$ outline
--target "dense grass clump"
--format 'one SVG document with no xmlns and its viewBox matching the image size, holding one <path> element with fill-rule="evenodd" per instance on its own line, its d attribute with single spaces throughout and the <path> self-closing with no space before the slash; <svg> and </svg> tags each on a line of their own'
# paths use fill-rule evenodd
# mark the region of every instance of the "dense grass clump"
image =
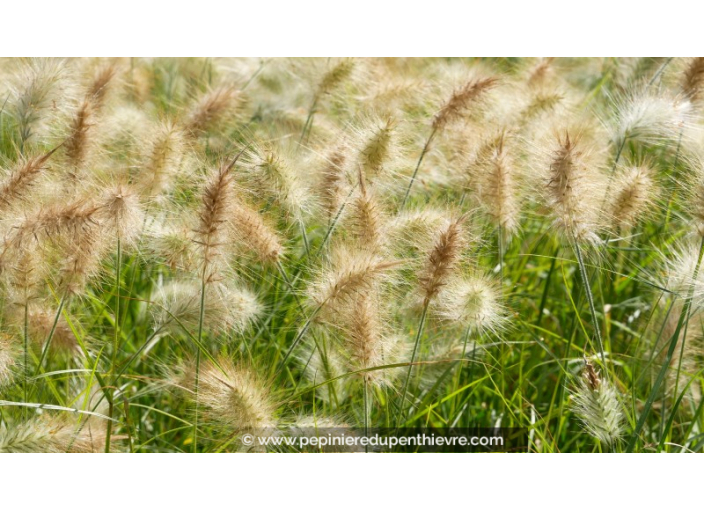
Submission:
<svg viewBox="0 0 704 510">
<path fill-rule="evenodd" d="M 242 451 L 241 435 L 297 436 L 318 429 L 513 427 L 527 430 L 526 452 L 701 451 L 704 315 L 704 103 L 703 59 L 199 59 L 7 60 L 0 68 L 0 452 L 48 451 Z"/>
</svg>

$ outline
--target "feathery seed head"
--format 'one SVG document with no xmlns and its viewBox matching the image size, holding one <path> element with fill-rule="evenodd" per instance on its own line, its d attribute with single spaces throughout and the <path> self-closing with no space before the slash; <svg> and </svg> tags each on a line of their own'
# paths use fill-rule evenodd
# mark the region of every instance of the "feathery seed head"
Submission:
<svg viewBox="0 0 704 510">
<path fill-rule="evenodd" d="M 195 281 L 171 281 L 157 286 L 151 296 L 154 331 L 174 334 L 179 333 L 183 334 L 182 327 L 188 329 L 197 326 L 200 315 L 199 301 L 200 287 Z M 205 307 L 205 313 L 213 315 L 213 307 Z M 213 317 L 206 321 L 204 319 L 204 324 L 210 324 Z"/>
<path fill-rule="evenodd" d="M 114 230 L 118 239 L 123 243 L 128 246 L 135 242 L 140 233 L 143 223 L 144 215 L 139 197 L 132 187 L 122 184 L 118 184 L 110 187 L 104 191 L 103 195 L 99 204 L 101 208 L 101 216 L 104 221 L 105 225 Z"/>
<path fill-rule="evenodd" d="M 356 297 L 350 307 L 344 313 L 342 330 L 343 336 L 343 343 L 347 352 L 347 362 L 351 371 L 358 371 L 401 362 L 407 354 L 403 341 L 398 336 L 385 333 L 383 325 L 387 319 L 383 316 L 381 303 L 373 293 L 365 293 Z M 390 384 L 399 371 L 387 369 L 383 370 L 374 370 L 358 374 L 362 379 L 375 385 L 382 386 Z"/>
<path fill-rule="evenodd" d="M 241 363 L 237 364 L 227 358 L 219 357 L 216 365 L 210 360 L 200 367 L 198 403 L 201 407 L 204 419 L 227 430 L 231 433 L 241 433 L 247 431 L 271 431 L 277 427 L 276 412 L 278 407 L 272 400 L 266 383 L 250 368 Z"/>
<path fill-rule="evenodd" d="M 544 87 L 554 73 L 553 64 L 556 57 L 540 58 L 529 70 L 526 80 L 529 87 L 536 88 Z"/>
<path fill-rule="evenodd" d="M 83 98 L 74 111 L 68 125 L 68 132 L 64 141 L 64 147 L 67 160 L 70 167 L 69 177 L 75 179 L 77 174 L 87 161 L 88 155 L 94 143 L 91 133 L 98 120 L 97 117 L 104 105 L 110 82 L 115 75 L 116 69 L 112 66 L 107 66 L 99 69 L 87 87 Z"/>
<path fill-rule="evenodd" d="M 248 163 L 245 167 L 246 174 L 245 179 L 254 192 L 262 194 L 260 198 L 271 197 L 288 215 L 297 220 L 301 220 L 308 208 L 310 194 L 306 184 L 303 180 L 304 172 L 296 166 L 294 157 L 289 152 L 287 147 L 280 147 L 276 148 L 264 146 L 249 152 L 246 157 Z"/>
<path fill-rule="evenodd" d="M 46 340 L 53 327 L 54 329 L 50 346 L 53 351 L 74 354 L 78 352 L 79 346 L 75 335 L 65 317 L 61 316 L 54 327 L 54 322 L 56 314 L 56 310 L 38 305 L 30 305 L 28 312 L 29 337 L 33 343 L 41 348 Z M 21 327 L 20 321 L 24 321 L 18 312 L 16 318 L 17 325 Z"/>
<path fill-rule="evenodd" d="M 463 250 L 469 242 L 463 227 L 464 215 L 452 221 L 447 227 L 439 232 L 434 245 L 427 257 L 425 265 L 419 278 L 424 303 L 428 304 L 448 282 L 455 270 Z"/>
<path fill-rule="evenodd" d="M 233 164 L 222 164 L 217 171 L 210 174 L 201 193 L 201 205 L 199 211 L 199 222 L 195 231 L 195 241 L 200 247 L 202 256 L 201 261 L 205 273 L 218 262 L 223 262 L 222 246 L 226 243 L 227 223 L 231 218 L 233 208 L 236 202 L 236 198 L 231 170 Z"/>
<path fill-rule="evenodd" d="M 345 190 L 348 186 L 345 168 L 345 164 L 348 157 L 348 150 L 346 144 L 342 143 L 329 152 L 321 169 L 318 180 L 318 186 L 322 207 L 326 217 L 329 221 L 333 219 L 339 210 L 346 195 Z"/>
<path fill-rule="evenodd" d="M 497 78 L 493 77 L 488 78 L 474 79 L 469 81 L 462 87 L 454 92 L 448 100 L 434 116 L 432 125 L 433 129 L 438 130 L 442 129 L 448 124 L 461 118 L 486 92 L 495 87 L 498 82 Z"/>
<path fill-rule="evenodd" d="M 559 114 L 560 108 L 566 101 L 565 94 L 559 91 L 541 91 L 532 95 L 520 113 L 519 121 L 521 125 L 525 125 L 531 122 L 536 122 L 549 115 Z"/>
<path fill-rule="evenodd" d="M 330 221 L 335 217 L 341 206 L 347 194 L 346 190 L 349 186 L 345 169 L 345 165 L 348 159 L 348 149 L 347 144 L 343 142 L 338 145 L 332 150 L 328 154 L 320 171 L 318 179 L 318 186 L 321 205 L 327 220 Z"/>
<path fill-rule="evenodd" d="M 390 220 L 388 224 L 388 231 L 391 245 L 396 246 L 402 251 L 408 248 L 422 252 L 430 249 L 435 241 L 436 232 L 448 224 L 448 211 L 426 207 L 421 209 L 412 210 L 403 210 Z"/>
<path fill-rule="evenodd" d="M 496 333 L 505 327 L 507 319 L 504 307 L 501 302 L 500 290 L 495 282 L 482 275 L 475 275 L 470 277 L 454 280 L 441 290 L 436 303 L 437 313 L 440 318 L 457 324 L 464 329 L 469 328 L 471 332 L 481 334 L 488 331 Z"/>
<path fill-rule="evenodd" d="M 236 113 L 237 109 L 242 105 L 242 95 L 234 85 L 222 85 L 211 90 L 202 95 L 195 103 L 186 114 L 182 122 L 182 127 L 185 134 L 191 137 L 198 137 L 216 128 L 224 121 Z"/>
<path fill-rule="evenodd" d="M 25 218 L 23 222 L 16 228 L 16 235 L 19 241 L 32 238 L 42 241 L 58 236 L 64 236 L 69 237 L 87 232 L 94 229 L 98 225 L 101 207 L 93 201 L 85 198 L 79 198 L 66 205 L 56 203 L 41 209 L 36 213 Z"/>
<path fill-rule="evenodd" d="M 10 175 L 4 181 L 0 182 L 0 213 L 4 213 L 11 207 L 18 202 L 25 201 L 32 188 L 33 184 L 37 181 L 43 171 L 45 170 L 47 161 L 56 149 L 42 155 L 28 158 L 22 158 Z"/>
<path fill-rule="evenodd" d="M 342 307 L 349 306 L 350 300 L 361 293 L 367 292 L 379 283 L 380 279 L 387 277 L 390 270 L 399 264 L 399 262 L 386 260 L 377 255 L 359 250 L 351 250 L 340 247 L 334 251 L 330 265 L 322 273 L 310 287 L 309 296 L 313 303 L 322 310 L 338 310 Z"/>
<path fill-rule="evenodd" d="M 284 247 L 278 234 L 265 220 L 261 214 L 244 201 L 240 200 L 233 209 L 231 225 L 234 231 L 235 240 L 240 246 L 253 252 L 263 262 L 267 263 L 276 262 L 284 254 Z"/>
<path fill-rule="evenodd" d="M 113 84 L 118 71 L 117 67 L 114 62 L 99 67 L 92 77 L 85 94 L 86 99 L 90 100 L 94 108 L 99 109 L 104 105 L 111 85 Z"/>
<path fill-rule="evenodd" d="M 148 141 L 143 164 L 137 178 L 137 188 L 141 194 L 147 197 L 153 197 L 165 192 L 172 186 L 174 177 L 184 156 L 184 142 L 182 133 L 172 124 L 167 122 L 157 126 L 154 130 L 153 137 Z"/>
<path fill-rule="evenodd" d="M 64 67 L 63 61 L 58 59 L 32 59 L 29 64 L 22 67 L 17 74 L 17 83 L 12 86 L 10 94 L 12 98 L 10 112 L 16 123 L 19 133 L 19 144 L 21 148 L 33 138 L 37 132 L 41 132 L 46 110 L 50 108 L 56 96 L 58 85 L 62 78 Z"/>
<path fill-rule="evenodd" d="M 58 288 L 67 295 L 75 295 L 81 293 L 92 278 L 99 274 L 102 268 L 102 261 L 112 247 L 99 224 L 96 230 L 84 231 L 72 237 L 72 245 L 64 244 L 61 258 L 62 262 L 59 268 Z"/>
<path fill-rule="evenodd" d="M 262 308 L 255 295 L 245 289 L 236 287 L 224 282 L 211 282 L 206 287 L 204 317 L 204 327 L 215 334 L 230 331 L 241 333 L 261 314 Z M 152 296 L 154 320 L 154 329 L 160 333 L 185 334 L 182 328 L 193 331 L 198 327 L 200 316 L 200 285 L 194 281 L 171 281 L 157 287 Z"/>
<path fill-rule="evenodd" d="M 0 255 L 0 266 L 7 266 L 7 261 L 21 254 L 23 250 L 38 249 L 44 254 L 52 255 L 59 265 L 59 286 L 70 293 L 78 292 L 92 275 L 98 272 L 102 258 L 106 250 L 106 238 L 100 215 L 101 207 L 92 201 L 82 198 L 66 205 L 54 204 L 28 216 L 12 229 L 5 243 L 5 249 Z"/>
<path fill-rule="evenodd" d="M 573 394 L 573 409 L 580 418 L 586 431 L 606 446 L 611 447 L 618 442 L 624 431 L 623 416 L 617 393 L 609 381 L 600 379 L 599 375 L 590 362 L 586 360 L 586 367 Z"/>
<path fill-rule="evenodd" d="M 188 221 L 183 221 L 182 217 L 178 219 L 173 219 L 150 222 L 147 229 L 147 247 L 150 253 L 165 264 L 172 270 L 178 270 L 186 272 L 192 272 L 197 266 L 198 253 L 193 238 L 193 233 Z"/>
<path fill-rule="evenodd" d="M 519 223 L 519 214 L 520 210 L 518 186 L 515 163 L 508 149 L 508 134 L 504 131 L 500 131 L 489 138 L 479 149 L 469 169 L 473 190 L 480 204 L 495 226 L 500 227 L 505 235 L 509 236 L 517 230 Z"/>
<path fill-rule="evenodd" d="M 616 106 L 614 131 L 612 135 L 614 144 L 617 147 L 629 140 L 635 141 L 647 144 L 660 143 L 676 143 L 679 131 L 691 121 L 690 105 L 689 101 L 681 101 L 662 95 L 656 95 L 652 93 L 641 93 L 629 96 L 620 101 Z"/>
<path fill-rule="evenodd" d="M 362 142 L 358 150 L 357 159 L 363 171 L 368 179 L 372 179 L 380 173 L 385 163 L 392 159 L 394 150 L 394 129 L 395 123 L 390 117 L 385 120 L 381 119 L 371 125 L 369 129 L 361 133 Z"/>
<path fill-rule="evenodd" d="M 570 242 L 585 243 L 598 243 L 599 238 L 596 232 L 598 225 L 598 207 L 600 202 L 596 195 L 599 190 L 598 173 L 591 165 L 580 138 L 571 136 L 567 131 L 563 137 L 558 137 L 551 153 L 547 170 L 542 182 L 544 199 L 554 219 L 554 224 Z"/>
<path fill-rule="evenodd" d="M 673 293 L 679 298 L 684 299 L 691 293 L 692 297 L 695 301 L 697 307 L 704 303 L 704 267 L 700 267 L 695 276 L 695 269 L 697 269 L 699 261 L 699 242 L 686 242 L 675 246 L 671 253 L 667 255 L 661 253 L 661 257 L 664 262 L 663 274 L 660 282 L 662 287 Z"/>
<path fill-rule="evenodd" d="M 76 171 L 82 167 L 86 160 L 91 141 L 89 137 L 89 131 L 94 125 L 93 119 L 94 113 L 94 106 L 90 100 L 86 99 L 79 106 L 70 122 L 68 129 L 68 133 L 64 143 L 66 157 L 69 165 L 72 167 L 70 177 L 76 178 Z"/>
<path fill-rule="evenodd" d="M 14 377 L 14 371 L 17 364 L 16 360 L 18 353 L 13 342 L 8 338 L 3 335 L 0 335 L 0 389 L 1 389 L 10 384 Z"/>
<path fill-rule="evenodd" d="M 5 269 L 4 273 L 9 305 L 23 308 L 25 304 L 36 298 L 45 275 L 46 267 L 39 251 L 31 247 L 23 246 L 9 252 L 13 255 L 7 257 L 7 262 L 8 268 L 3 268 L 0 264 L 0 272 Z M 0 254 L 0 263 L 3 257 Z"/>
<path fill-rule="evenodd" d="M 330 94 L 352 75 L 355 68 L 355 62 L 351 59 L 343 59 L 338 62 L 322 76 L 317 88 L 316 97 L 317 98 Z"/>
<path fill-rule="evenodd" d="M 653 171 L 647 166 L 633 166 L 621 170 L 616 177 L 613 184 L 613 193 L 609 209 L 609 220 L 617 227 L 624 230 L 629 230 L 636 226 L 648 209 L 654 203 L 656 191 L 656 185 L 653 175 Z"/>
<path fill-rule="evenodd" d="M 694 57 L 689 61 L 682 80 L 682 89 L 684 96 L 690 100 L 693 104 L 697 104 L 702 98 L 704 90 L 704 57 Z"/>
<path fill-rule="evenodd" d="M 386 229 L 385 220 L 380 205 L 373 194 L 373 190 L 366 185 L 364 174 L 360 167 L 359 176 L 359 191 L 350 205 L 351 210 L 345 221 L 350 223 L 350 230 L 353 237 L 361 249 L 372 251 L 382 248 L 386 241 L 385 235 Z"/>
<path fill-rule="evenodd" d="M 9 426 L 3 422 L 0 426 L 0 453 L 64 453 L 68 452 L 85 453 L 103 451 L 105 444 L 105 433 L 101 431 L 101 427 L 89 427 L 85 425 L 79 430 L 78 424 L 61 417 L 49 417 L 42 415 L 21 423 L 13 423 Z"/>
</svg>

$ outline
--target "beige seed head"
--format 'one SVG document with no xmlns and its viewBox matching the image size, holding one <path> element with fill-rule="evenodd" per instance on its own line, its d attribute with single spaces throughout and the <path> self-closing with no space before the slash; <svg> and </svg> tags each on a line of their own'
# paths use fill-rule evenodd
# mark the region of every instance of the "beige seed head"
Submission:
<svg viewBox="0 0 704 510">
<path fill-rule="evenodd" d="M 446 228 L 440 231 L 436 241 L 427 258 L 419 279 L 423 300 L 426 305 L 434 298 L 447 283 L 454 271 L 459 261 L 462 250 L 466 247 L 467 239 L 463 227 L 464 216 L 460 217 L 452 221 Z"/>
<path fill-rule="evenodd" d="M 117 237 L 124 245 L 128 246 L 134 243 L 140 234 L 144 221 L 144 213 L 139 196 L 131 186 L 120 184 L 109 187 L 104 191 L 99 204 L 101 208 L 100 214 L 105 225 L 112 229 Z"/>
<path fill-rule="evenodd" d="M 14 372 L 18 362 L 16 361 L 18 354 L 15 344 L 11 342 L 9 337 L 7 337 L 3 334 L 0 334 L 0 389 L 11 384 L 14 378 Z"/>
<path fill-rule="evenodd" d="M 490 219 L 493 225 L 501 228 L 504 235 L 509 236 L 517 230 L 519 223 L 519 192 L 515 163 L 508 149 L 508 134 L 504 131 L 500 131 L 487 139 L 480 147 L 472 163 L 469 168 L 471 187 L 479 203 Z"/>
<path fill-rule="evenodd" d="M 148 141 L 143 164 L 137 177 L 136 188 L 140 194 L 146 197 L 154 197 L 163 193 L 172 187 L 178 170 L 184 156 L 185 146 L 182 133 L 175 125 L 167 122 L 159 125 L 153 131 L 153 138 Z"/>
<path fill-rule="evenodd" d="M 610 205 L 610 219 L 617 228 L 624 230 L 629 230 L 635 227 L 636 225 L 648 211 L 648 209 L 654 202 L 656 187 L 652 170 L 646 166 L 635 166 L 622 169 L 615 178 L 613 185 L 613 195 Z"/>
<path fill-rule="evenodd" d="M 0 182 L 0 213 L 4 213 L 15 204 L 27 200 L 31 192 L 33 184 L 38 180 L 42 173 L 46 168 L 48 159 L 57 150 L 56 148 L 43 155 L 21 159 L 9 176 L 4 181 Z"/>
<path fill-rule="evenodd" d="M 507 318 L 505 308 L 502 303 L 500 290 L 497 284 L 486 276 L 478 274 L 453 280 L 441 290 L 435 305 L 437 315 L 442 319 L 459 326 L 463 329 L 469 329 L 472 333 L 481 334 L 485 332 L 497 333 L 506 326 Z"/>
<path fill-rule="evenodd" d="M 332 221 L 340 208 L 345 197 L 345 190 L 347 186 L 347 180 L 345 170 L 345 164 L 348 158 L 346 145 L 343 143 L 333 149 L 326 158 L 318 179 L 318 187 L 323 210 L 328 221 Z"/>
<path fill-rule="evenodd" d="M 233 208 L 232 213 L 231 227 L 233 230 L 234 240 L 243 248 L 254 253 L 258 259 L 265 263 L 277 262 L 283 254 L 284 250 L 282 242 L 277 232 L 267 223 L 262 215 L 247 203 L 240 199 Z"/>
<path fill-rule="evenodd" d="M 569 242 L 588 243 L 598 243 L 599 239 L 596 232 L 598 225 L 598 208 L 600 204 L 597 193 L 600 188 L 597 171 L 590 165 L 580 139 L 572 137 L 566 132 L 563 137 L 558 137 L 552 151 L 547 171 L 543 180 L 543 192 L 546 203 L 553 216 L 554 224 Z"/>
<path fill-rule="evenodd" d="M 246 431 L 263 431 L 270 432 L 277 427 L 276 412 L 278 407 L 272 400 L 268 389 L 269 385 L 250 368 L 241 363 L 236 364 L 229 359 L 218 357 L 216 366 L 211 360 L 200 366 L 198 402 L 202 410 L 204 419 L 231 432 L 238 433 Z"/>
<path fill-rule="evenodd" d="M 201 201 L 198 226 L 194 231 L 194 239 L 200 248 L 203 275 L 207 279 L 211 278 L 217 271 L 217 265 L 224 262 L 225 256 L 224 249 L 226 245 L 228 229 L 227 224 L 232 216 L 232 210 L 236 203 L 236 198 L 231 170 L 236 160 L 231 164 L 223 164 L 209 176 L 201 193 Z"/>
<path fill-rule="evenodd" d="M 486 92 L 495 87 L 498 82 L 497 78 L 491 77 L 490 78 L 474 79 L 469 81 L 462 87 L 454 92 L 449 99 L 434 116 L 432 125 L 434 130 L 439 130 L 445 127 L 449 123 L 461 118 L 469 108 L 481 98 Z"/>
<path fill-rule="evenodd" d="M 606 446 L 611 447 L 618 442 L 624 431 L 624 419 L 617 393 L 609 381 L 603 380 L 587 360 L 586 367 L 573 393 L 573 410 L 580 418 L 586 431 Z"/>
<path fill-rule="evenodd" d="M 399 264 L 397 261 L 391 261 L 374 254 L 359 250 L 350 250 L 344 247 L 339 247 L 333 251 L 331 263 L 322 272 L 309 288 L 308 294 L 313 303 L 324 312 L 338 310 L 347 306 L 356 295 L 367 291 L 377 285 L 380 278 L 384 278 L 390 270 Z"/>
<path fill-rule="evenodd" d="M 695 57 L 690 60 L 686 68 L 682 81 L 682 90 L 684 95 L 693 103 L 697 103 L 701 100 L 704 89 L 704 57 Z"/>
<path fill-rule="evenodd" d="M 194 137 L 198 137 L 219 126 L 219 124 L 235 113 L 242 103 L 242 94 L 232 85 L 222 85 L 208 91 L 199 98 L 186 113 L 181 125 L 184 132 L 187 136 Z"/>
</svg>

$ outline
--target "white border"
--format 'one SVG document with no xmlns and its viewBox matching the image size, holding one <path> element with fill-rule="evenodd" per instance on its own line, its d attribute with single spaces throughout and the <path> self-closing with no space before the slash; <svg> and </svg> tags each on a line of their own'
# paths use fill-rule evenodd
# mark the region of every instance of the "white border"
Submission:
<svg viewBox="0 0 704 510">
<path fill-rule="evenodd" d="M 699 460 L 694 455 L 622 455 L 607 457 L 594 454 L 537 455 L 523 454 L 418 454 L 414 455 L 364 454 L 280 455 L 248 454 L 156 454 L 143 456 L 94 454 L 90 455 L 64 454 L 38 456 L 6 454 L 0 456 L 0 477 L 3 489 L 3 503 L 13 508 L 31 502 L 30 508 L 38 508 L 45 504 L 58 509 L 87 505 L 105 510 L 115 508 L 166 508 L 170 509 L 247 508 L 352 507 L 380 509 L 445 508 L 451 503 L 457 508 L 521 508 L 567 506 L 571 508 L 634 508 L 645 502 L 648 507 L 678 508 L 692 502 L 699 482 Z"/>
<path fill-rule="evenodd" d="M 561 56 L 662 56 L 696 52 L 702 48 L 699 16 L 694 4 L 680 0 L 656 3 L 595 0 L 588 2 L 495 0 L 487 2 L 452 0 L 399 1 L 371 0 L 342 1 L 280 0 L 170 2 L 142 0 L 103 2 L 80 0 L 8 2 L 3 7 L 3 26 L 0 32 L 0 48 L 11 55 L 62 56 L 362 56 L 426 56 L 433 55 L 512 56 L 546 54 Z"/>
</svg>

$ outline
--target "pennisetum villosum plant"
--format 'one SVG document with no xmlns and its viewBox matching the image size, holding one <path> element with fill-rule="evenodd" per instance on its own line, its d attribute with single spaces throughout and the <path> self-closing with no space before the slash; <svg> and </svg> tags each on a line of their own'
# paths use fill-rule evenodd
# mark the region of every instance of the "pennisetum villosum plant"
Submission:
<svg viewBox="0 0 704 510">
<path fill-rule="evenodd" d="M 14 59 L 0 63 L 0 452 L 296 451 L 290 443 L 243 448 L 243 435 L 257 433 L 268 438 L 354 435 L 377 428 L 516 427 L 528 432 L 516 451 L 699 451 L 704 417 L 702 401 L 704 178 L 704 59 L 657 58 L 237 59 Z"/>
</svg>

